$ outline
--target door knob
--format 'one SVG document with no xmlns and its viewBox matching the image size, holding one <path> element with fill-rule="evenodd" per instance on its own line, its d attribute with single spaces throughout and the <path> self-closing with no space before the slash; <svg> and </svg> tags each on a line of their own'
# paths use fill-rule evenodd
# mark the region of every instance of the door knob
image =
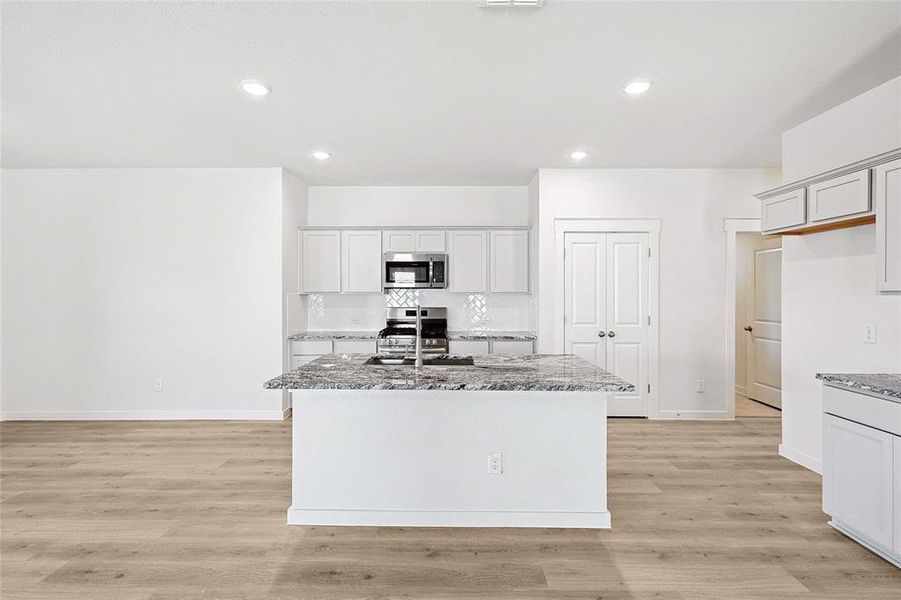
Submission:
<svg viewBox="0 0 901 600">
<path fill-rule="evenodd" d="M 611 330 L 607 333 L 608 337 L 615 337 L 615 331 Z"/>
<path fill-rule="evenodd" d="M 744 327 L 744 331 L 748 332 L 752 332 L 753 330 L 752 326 L 748 325 Z"/>
<path fill-rule="evenodd" d="M 604 331 L 599 331 L 598 333 L 598 337 L 603 338 L 607 335 L 606 334 Z"/>
</svg>

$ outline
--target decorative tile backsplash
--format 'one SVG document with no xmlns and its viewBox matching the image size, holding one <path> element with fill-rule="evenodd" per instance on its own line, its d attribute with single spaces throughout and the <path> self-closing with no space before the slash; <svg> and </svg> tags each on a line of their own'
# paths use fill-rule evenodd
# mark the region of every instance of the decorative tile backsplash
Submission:
<svg viewBox="0 0 901 600">
<path fill-rule="evenodd" d="M 414 306 L 418 303 L 424 306 L 444 306 L 448 308 L 448 327 L 453 330 L 535 330 L 535 304 L 533 295 L 521 294 L 466 294 L 452 293 L 442 290 L 391 290 L 384 294 L 314 294 L 299 298 L 306 298 L 307 330 L 377 330 L 385 326 L 385 307 L 399 307 Z M 289 328 L 294 332 L 302 328 L 293 324 L 298 322 L 296 316 L 293 322 L 289 311 Z"/>
</svg>

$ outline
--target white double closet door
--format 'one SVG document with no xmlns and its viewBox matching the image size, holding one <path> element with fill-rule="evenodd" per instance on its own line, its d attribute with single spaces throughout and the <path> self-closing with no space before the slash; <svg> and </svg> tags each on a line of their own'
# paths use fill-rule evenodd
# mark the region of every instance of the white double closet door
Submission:
<svg viewBox="0 0 901 600">
<path fill-rule="evenodd" d="M 610 416 L 648 416 L 649 407 L 648 376 L 649 303 L 648 294 L 648 273 L 649 237 L 647 233 L 566 233 L 564 260 L 564 337 L 565 351 L 579 356 L 636 385 L 636 392 L 611 394 L 607 411 Z"/>
</svg>

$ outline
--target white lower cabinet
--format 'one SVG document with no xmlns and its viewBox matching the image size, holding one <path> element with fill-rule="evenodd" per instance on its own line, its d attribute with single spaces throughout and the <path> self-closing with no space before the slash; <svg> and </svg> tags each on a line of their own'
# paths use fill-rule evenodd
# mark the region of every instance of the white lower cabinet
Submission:
<svg viewBox="0 0 901 600">
<path fill-rule="evenodd" d="M 291 356 L 290 363 L 290 368 L 295 369 L 314 360 L 320 357 L 317 355 L 301 355 L 297 356 Z"/>
<path fill-rule="evenodd" d="M 489 340 L 449 340 L 448 344 L 450 354 L 469 355 L 481 355 L 490 353 Z"/>
<path fill-rule="evenodd" d="M 291 369 L 295 369 L 323 355 L 332 353 L 333 349 L 333 344 L 331 340 L 297 340 L 290 342 L 290 361 Z"/>
<path fill-rule="evenodd" d="M 894 443 L 894 539 L 893 549 L 895 554 L 901 555 L 901 437 L 895 436 L 893 441 Z"/>
<path fill-rule="evenodd" d="M 502 354 L 534 354 L 534 342 L 529 340 L 491 340 L 491 353 Z"/>
<path fill-rule="evenodd" d="M 534 341 L 528 340 L 499 340 L 485 339 L 483 340 L 449 340 L 449 352 L 453 354 L 472 355 L 493 354 L 534 354 Z"/>
<path fill-rule="evenodd" d="M 894 481 L 893 456 L 896 437 L 886 432 L 826 413 L 824 421 L 823 507 L 825 512 L 831 515 L 835 524 L 859 536 L 869 543 L 891 553 L 894 543 L 893 519 L 894 507 Z"/>
<path fill-rule="evenodd" d="M 334 353 L 339 354 L 351 354 L 355 353 L 370 354 L 376 354 L 376 348 L 377 344 L 375 340 L 339 340 L 334 340 Z"/>
</svg>

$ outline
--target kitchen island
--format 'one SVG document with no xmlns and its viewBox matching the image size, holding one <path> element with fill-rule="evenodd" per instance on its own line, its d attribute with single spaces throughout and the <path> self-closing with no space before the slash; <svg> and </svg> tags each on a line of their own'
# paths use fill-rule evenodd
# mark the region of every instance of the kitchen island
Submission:
<svg viewBox="0 0 901 600">
<path fill-rule="evenodd" d="M 288 523 L 307 525 L 352 525 L 610 528 L 606 484 L 606 422 L 608 393 L 633 391 L 633 385 L 573 355 L 477 355 L 470 366 L 391 366 L 366 364 L 371 355 L 357 354 L 324 356 L 265 383 L 266 388 L 293 391 L 292 455 L 292 505 L 288 511 Z"/>
</svg>

